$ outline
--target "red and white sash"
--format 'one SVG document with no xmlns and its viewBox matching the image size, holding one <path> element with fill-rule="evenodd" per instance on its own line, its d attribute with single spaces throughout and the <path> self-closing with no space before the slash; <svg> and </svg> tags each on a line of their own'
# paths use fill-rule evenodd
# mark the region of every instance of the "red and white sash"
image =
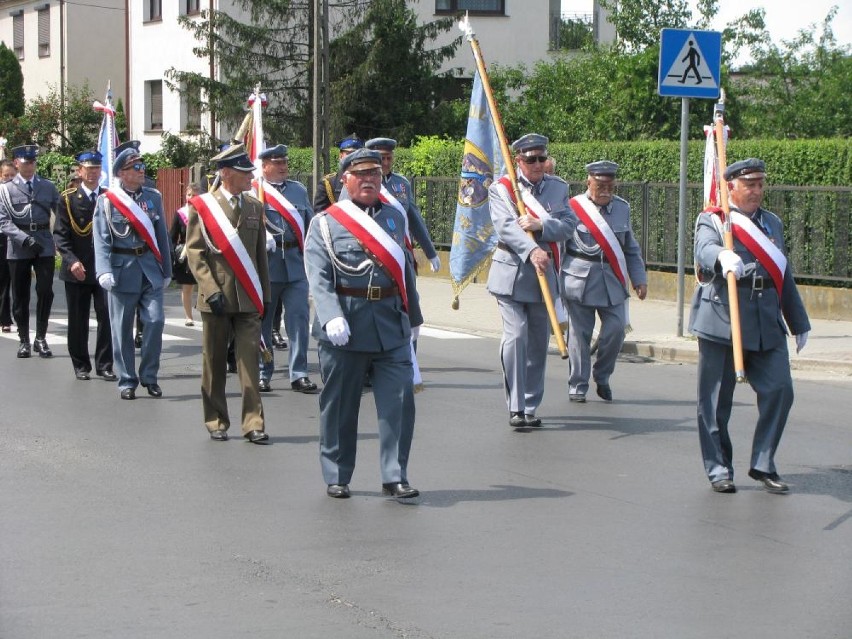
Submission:
<svg viewBox="0 0 852 639">
<path fill-rule="evenodd" d="M 397 198 L 382 184 L 379 197 L 381 201 L 393 207 L 402 214 L 404 221 L 404 235 L 406 247 L 409 251 L 413 251 L 413 244 L 410 237 L 407 212 Z"/>
<path fill-rule="evenodd" d="M 353 235 L 369 254 L 377 259 L 390 275 L 396 284 L 402 297 L 403 307 L 408 310 L 408 300 L 405 282 L 405 255 L 401 246 L 364 211 L 350 200 L 342 200 L 326 209 L 326 213 L 330 215 Z"/>
<path fill-rule="evenodd" d="M 597 207 L 586 195 L 582 194 L 571 198 L 569 203 L 581 222 L 587 227 L 604 253 L 617 278 L 628 292 L 626 259 L 621 245 L 612 229 L 600 213 Z"/>
<path fill-rule="evenodd" d="M 544 222 L 552 217 L 535 198 L 530 191 L 520 186 L 522 199 L 529 214 Z M 498 180 L 499 184 L 503 187 L 511 202 L 517 207 L 517 202 L 514 191 L 511 184 L 511 180 L 507 176 L 503 176 Z M 553 256 L 554 266 L 557 272 L 560 270 L 561 260 L 561 253 L 559 243 L 555 242 L 548 242 Z"/>
<path fill-rule="evenodd" d="M 253 181 L 253 185 L 262 203 L 268 204 L 280 214 L 284 220 L 288 223 L 297 239 L 301 251 L 304 251 L 305 222 L 304 217 L 298 209 L 276 188 L 262 179 L 257 181 Z"/>
<path fill-rule="evenodd" d="M 128 221 L 136 233 L 146 244 L 159 262 L 163 260 L 156 239 L 155 231 L 151 219 L 127 193 L 122 188 L 110 188 L 105 191 L 106 196 L 115 208 L 119 210 Z"/>
<path fill-rule="evenodd" d="M 749 251 L 768 272 L 774 283 L 780 299 L 783 286 L 784 276 L 787 266 L 787 258 L 783 253 L 749 217 L 733 209 L 730 213 L 733 234 L 738 241 L 746 247 Z M 723 238 L 723 233 L 721 216 L 725 213 L 720 209 L 721 213 L 713 216 L 714 223 Z"/>
<path fill-rule="evenodd" d="M 234 271 L 235 276 L 249 296 L 258 311 L 262 316 L 264 310 L 262 286 L 255 266 L 250 258 L 237 230 L 231 223 L 218 200 L 210 192 L 194 197 L 189 201 L 197 212 L 209 237 Z"/>
</svg>

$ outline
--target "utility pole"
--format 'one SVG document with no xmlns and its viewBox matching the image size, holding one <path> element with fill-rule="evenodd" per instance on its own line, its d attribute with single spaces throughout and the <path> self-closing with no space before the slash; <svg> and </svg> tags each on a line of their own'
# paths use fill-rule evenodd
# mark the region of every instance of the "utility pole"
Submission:
<svg viewBox="0 0 852 639">
<path fill-rule="evenodd" d="M 329 117 L 330 105 L 329 46 L 328 28 L 329 22 L 329 0 L 314 0 L 313 7 L 314 18 L 313 25 L 313 55 L 314 59 L 313 80 L 313 172 L 312 193 L 316 191 L 317 186 L 324 175 L 329 172 Z"/>
</svg>

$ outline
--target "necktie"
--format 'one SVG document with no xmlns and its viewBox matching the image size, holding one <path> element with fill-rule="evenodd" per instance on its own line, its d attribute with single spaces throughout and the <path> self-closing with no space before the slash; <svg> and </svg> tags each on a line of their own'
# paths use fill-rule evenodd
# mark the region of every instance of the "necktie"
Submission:
<svg viewBox="0 0 852 639">
<path fill-rule="evenodd" d="M 33 189 L 32 182 L 28 180 L 26 182 L 28 190 L 30 196 L 32 196 L 33 192 Z"/>
<path fill-rule="evenodd" d="M 235 195 L 230 198 L 230 200 L 231 204 L 234 211 L 238 210 L 239 206 L 239 196 Z"/>
<path fill-rule="evenodd" d="M 93 190 L 90 195 L 90 199 L 93 206 L 95 205 L 97 197 L 97 195 Z"/>
</svg>

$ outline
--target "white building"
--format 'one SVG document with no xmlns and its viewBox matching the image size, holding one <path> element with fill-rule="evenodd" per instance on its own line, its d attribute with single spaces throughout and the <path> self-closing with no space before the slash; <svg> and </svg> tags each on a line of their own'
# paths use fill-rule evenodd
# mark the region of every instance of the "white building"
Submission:
<svg viewBox="0 0 852 639">
<path fill-rule="evenodd" d="M 102 99 L 110 80 L 115 97 L 123 97 L 125 88 L 126 61 L 124 45 L 125 19 L 125 0 L 98 0 L 94 2 L 74 2 L 63 0 L 0 0 L 0 39 L 15 52 L 22 67 L 25 99 L 29 100 L 48 94 L 52 87 L 60 90 L 65 86 L 82 87 L 86 82 L 98 98 Z"/>
</svg>

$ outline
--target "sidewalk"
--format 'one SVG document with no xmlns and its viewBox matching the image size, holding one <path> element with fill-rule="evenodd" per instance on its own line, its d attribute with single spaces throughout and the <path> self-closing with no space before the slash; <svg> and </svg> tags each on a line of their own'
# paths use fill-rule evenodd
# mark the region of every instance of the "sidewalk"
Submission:
<svg viewBox="0 0 852 639">
<path fill-rule="evenodd" d="M 629 314 L 632 331 L 628 333 L 622 352 L 670 362 L 695 363 L 698 358 L 698 345 L 696 339 L 690 336 L 687 331 L 689 312 L 688 305 L 683 309 L 683 337 L 677 337 L 677 306 L 674 302 L 648 299 L 641 301 L 634 297 L 630 299 Z M 500 316 L 494 299 L 487 291 L 484 283 L 471 284 L 461 293 L 459 310 L 452 310 L 453 291 L 450 279 L 432 276 L 420 276 L 417 281 L 426 326 L 499 338 L 502 331 Z M 795 371 L 815 371 L 842 376 L 852 376 L 852 322 L 811 319 L 812 329 L 806 346 L 800 355 L 795 355 L 795 345 L 792 339 L 787 342 L 791 352 L 791 368 Z M 687 291 L 687 305 L 691 294 Z"/>
</svg>

